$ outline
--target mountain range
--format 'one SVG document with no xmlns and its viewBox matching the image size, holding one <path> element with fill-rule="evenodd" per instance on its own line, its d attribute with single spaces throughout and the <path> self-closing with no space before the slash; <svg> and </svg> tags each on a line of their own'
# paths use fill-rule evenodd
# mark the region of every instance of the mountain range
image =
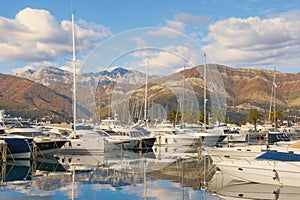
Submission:
<svg viewBox="0 0 300 200">
<path fill-rule="evenodd" d="M 72 89 L 73 73 L 53 67 L 43 67 L 36 71 L 32 70 L 28 70 L 21 74 L 12 75 L 4 74 L 0 74 L 0 108 L 13 116 L 21 116 L 33 119 L 48 119 L 54 121 L 68 121 L 72 119 Z M 227 117 L 236 120 L 242 120 L 250 109 L 254 108 L 260 110 L 263 114 L 267 113 L 269 109 L 274 75 L 273 71 L 261 69 L 247 69 L 233 68 L 221 65 L 216 65 L 220 73 L 225 88 L 225 92 L 227 112 Z M 91 116 L 95 109 L 91 104 L 95 104 L 95 99 L 101 99 L 99 106 L 101 109 L 102 117 L 109 114 L 109 94 L 117 90 L 113 88 L 120 85 L 128 90 L 123 89 L 122 93 L 130 93 L 132 97 L 143 97 L 144 93 L 144 84 L 146 75 L 135 70 L 129 70 L 122 68 L 117 68 L 111 71 L 104 71 L 80 75 L 77 80 L 79 89 L 78 96 L 85 101 L 79 108 L 84 115 Z M 176 85 L 177 88 L 182 86 L 179 80 L 173 77 L 179 76 L 183 77 L 187 83 L 195 92 L 199 102 L 203 102 L 203 66 L 198 66 L 167 76 L 149 76 L 149 100 L 163 102 L 171 109 L 176 107 L 176 96 L 172 95 L 173 91 L 162 85 Z M 276 104 L 281 111 L 287 116 L 292 116 L 299 115 L 300 105 L 300 73 L 290 74 L 286 73 L 276 72 Z M 88 94 L 90 85 L 100 90 L 99 96 L 94 95 L 90 98 Z"/>
</svg>

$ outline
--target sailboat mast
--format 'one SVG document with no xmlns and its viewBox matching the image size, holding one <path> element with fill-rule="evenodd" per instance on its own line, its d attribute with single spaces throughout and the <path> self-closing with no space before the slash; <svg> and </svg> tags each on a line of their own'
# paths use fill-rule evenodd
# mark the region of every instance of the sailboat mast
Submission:
<svg viewBox="0 0 300 200">
<path fill-rule="evenodd" d="M 76 114 L 77 109 L 76 88 L 76 59 L 75 42 L 75 29 L 74 16 L 74 12 L 72 12 L 72 46 L 73 56 L 72 60 L 73 68 L 73 118 L 74 134 L 76 137 L 76 121 L 77 121 L 76 117 L 77 113 Z"/>
<path fill-rule="evenodd" d="M 274 81 L 273 79 L 272 88 L 270 101 L 269 114 L 268 119 L 271 124 L 271 115 L 273 102 L 274 92 Z"/>
<path fill-rule="evenodd" d="M 144 118 L 145 122 L 147 119 L 147 115 L 148 99 L 148 82 L 149 66 L 149 56 L 147 59 L 147 67 L 146 76 L 145 91 L 145 96 L 144 103 L 145 101 L 144 112 Z"/>
<path fill-rule="evenodd" d="M 274 90 L 274 94 L 273 98 L 274 102 L 273 106 L 274 106 L 273 110 L 274 114 L 273 112 L 274 118 L 274 125 L 275 129 L 277 128 L 276 121 L 276 86 L 277 88 L 276 81 L 276 68 L 274 65 L 274 76 L 273 80 L 274 80 L 273 84 Z"/>
<path fill-rule="evenodd" d="M 181 110 L 181 124 L 183 127 L 184 115 L 184 109 L 185 95 L 185 75 L 183 75 L 183 88 L 182 95 Z M 184 73 L 186 68 L 186 67 L 184 64 Z"/>
<path fill-rule="evenodd" d="M 207 124 L 206 119 L 206 101 L 207 103 L 206 94 L 206 53 L 204 53 L 204 76 L 203 74 L 204 82 L 204 103 L 203 101 L 204 105 L 204 114 L 203 112 L 204 118 L 204 130 L 206 130 L 206 122 Z"/>
</svg>

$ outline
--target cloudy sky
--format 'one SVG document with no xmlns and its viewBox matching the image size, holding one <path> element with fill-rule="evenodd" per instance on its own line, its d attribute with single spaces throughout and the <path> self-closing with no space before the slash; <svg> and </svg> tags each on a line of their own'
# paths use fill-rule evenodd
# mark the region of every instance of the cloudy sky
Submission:
<svg viewBox="0 0 300 200">
<path fill-rule="evenodd" d="M 247 1 L 231 0 L 162 0 L 158 1 L 150 0 L 79 0 L 73 1 L 51 0 L 28 0 L 24 1 L 14 0 L 7 1 L 1 0 L 0 17 L 0 29 L 1 33 L 0 42 L 0 73 L 14 74 L 26 69 L 37 69 L 44 66 L 54 66 L 69 70 L 72 57 L 71 11 L 75 11 L 75 24 L 77 62 L 80 69 L 85 72 L 117 67 L 137 68 L 142 67 L 150 63 L 152 73 L 163 73 L 180 70 L 185 66 L 190 67 L 204 63 L 204 51 L 209 58 L 206 62 L 222 64 L 237 68 L 256 68 L 273 69 L 275 65 L 278 71 L 292 73 L 300 73 L 300 2 L 296 0 L 251 0 Z"/>
</svg>

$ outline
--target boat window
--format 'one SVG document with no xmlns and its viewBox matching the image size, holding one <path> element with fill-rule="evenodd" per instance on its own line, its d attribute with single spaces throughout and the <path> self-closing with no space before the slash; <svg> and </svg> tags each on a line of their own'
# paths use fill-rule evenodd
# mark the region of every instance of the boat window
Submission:
<svg viewBox="0 0 300 200">
<path fill-rule="evenodd" d="M 18 135 L 30 137 L 43 136 L 47 136 L 45 133 L 41 132 L 11 132 L 10 134 Z"/>
</svg>

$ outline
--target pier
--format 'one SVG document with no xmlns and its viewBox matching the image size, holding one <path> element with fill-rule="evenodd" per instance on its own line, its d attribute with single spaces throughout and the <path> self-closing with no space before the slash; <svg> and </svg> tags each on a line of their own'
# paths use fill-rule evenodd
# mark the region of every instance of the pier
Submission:
<svg viewBox="0 0 300 200">
<path fill-rule="evenodd" d="M 2 162 L 5 163 L 7 162 L 7 143 L 3 140 L 0 141 L 1 150 Z"/>
</svg>

